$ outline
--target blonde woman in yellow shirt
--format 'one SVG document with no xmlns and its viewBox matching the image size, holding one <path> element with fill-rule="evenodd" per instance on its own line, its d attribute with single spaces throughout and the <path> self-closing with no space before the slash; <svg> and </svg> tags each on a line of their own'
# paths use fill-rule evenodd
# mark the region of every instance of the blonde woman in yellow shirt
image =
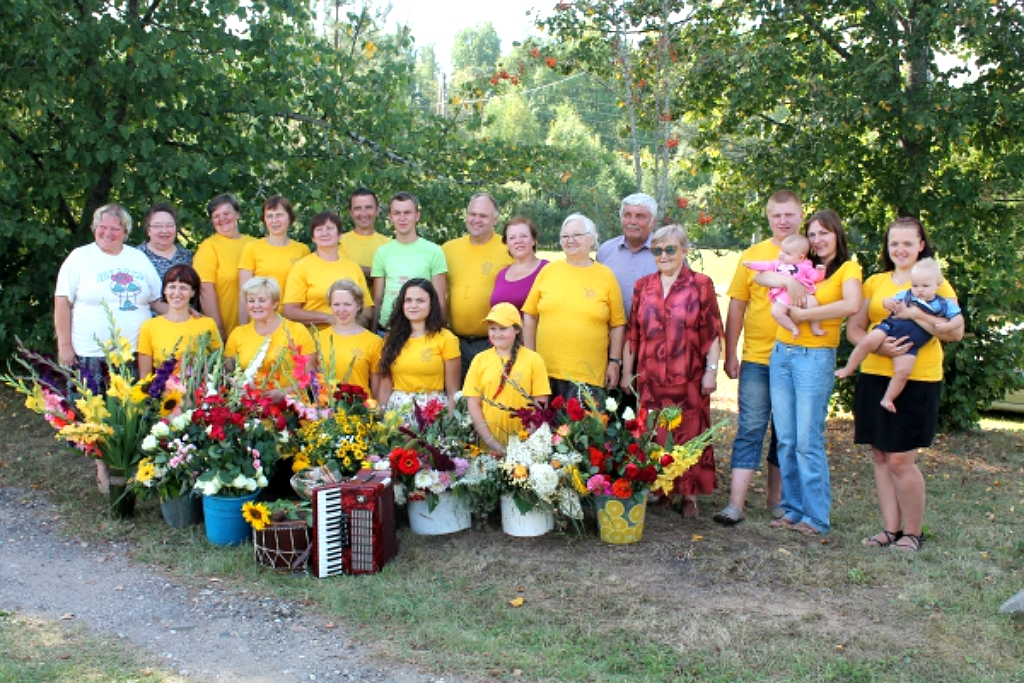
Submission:
<svg viewBox="0 0 1024 683">
<path fill-rule="evenodd" d="M 457 337 L 444 327 L 444 315 L 437 292 L 430 281 L 423 278 L 412 278 L 401 287 L 389 320 L 379 367 L 380 379 L 378 402 L 390 409 L 406 409 L 413 400 L 422 405 L 435 397 L 452 409 L 460 386 L 461 359 Z"/>
<path fill-rule="evenodd" d="M 384 340 L 359 324 L 358 317 L 364 307 L 364 294 L 360 286 L 346 278 L 333 283 L 326 294 L 336 320 L 330 326 L 319 331 L 316 336 L 319 359 L 319 367 L 330 386 L 344 383 L 361 386 L 371 397 L 377 396 L 379 385 L 378 367 Z"/>
<path fill-rule="evenodd" d="M 226 342 L 224 354 L 226 367 L 232 371 L 236 366 L 242 368 L 248 380 L 257 388 L 286 390 L 292 386 L 295 355 L 307 361 L 315 354 L 315 343 L 312 336 L 305 326 L 285 319 L 278 313 L 280 291 L 275 280 L 263 277 L 254 277 L 246 283 L 244 291 L 250 322 L 235 329 Z"/>
<path fill-rule="evenodd" d="M 310 251 L 305 244 L 292 240 L 289 236 L 289 230 L 295 219 L 293 207 L 287 199 L 276 194 L 265 201 L 263 207 L 263 220 L 267 233 L 266 237 L 248 243 L 243 250 L 239 264 L 238 278 L 240 291 L 253 276 L 272 277 L 276 282 L 283 292 L 290 272 L 295 263 L 309 255 Z M 248 320 L 243 299 L 240 298 L 239 315 L 239 324 L 245 324 Z"/>
</svg>

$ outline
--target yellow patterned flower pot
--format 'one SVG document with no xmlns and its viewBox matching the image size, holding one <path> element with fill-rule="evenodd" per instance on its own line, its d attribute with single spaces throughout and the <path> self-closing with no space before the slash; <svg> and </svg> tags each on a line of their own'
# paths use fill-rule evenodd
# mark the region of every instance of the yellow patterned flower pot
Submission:
<svg viewBox="0 0 1024 683">
<path fill-rule="evenodd" d="M 644 492 L 627 499 L 608 496 L 594 496 L 595 505 L 601 541 L 612 544 L 628 544 L 640 541 L 643 533 L 647 500 L 647 494 Z"/>
</svg>

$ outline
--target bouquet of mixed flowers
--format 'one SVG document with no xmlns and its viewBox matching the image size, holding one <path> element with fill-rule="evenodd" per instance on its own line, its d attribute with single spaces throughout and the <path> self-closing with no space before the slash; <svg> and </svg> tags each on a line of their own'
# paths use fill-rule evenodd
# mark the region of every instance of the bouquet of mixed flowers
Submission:
<svg viewBox="0 0 1024 683">
<path fill-rule="evenodd" d="M 199 447 L 202 437 L 192 422 L 193 409 L 171 417 L 167 417 L 154 425 L 141 444 L 143 456 L 137 466 L 133 487 L 137 495 L 145 497 L 156 491 L 161 501 L 188 494 L 193 488 L 204 466 Z"/>
<path fill-rule="evenodd" d="M 579 495 L 588 493 L 579 466 L 583 459 L 579 452 L 570 448 L 561 448 L 564 437 L 558 433 L 552 434 L 549 424 L 544 422 L 530 434 L 524 433 L 510 437 L 504 457 L 495 471 L 502 492 L 511 495 L 518 509 L 525 514 L 538 505 L 557 512 L 572 520 L 580 520 L 583 516 Z"/>
<path fill-rule="evenodd" d="M 110 469 L 128 473 L 138 460 L 140 444 L 154 422 L 177 409 L 181 401 L 181 385 L 171 378 L 176 361 L 173 357 L 161 365 L 157 372 L 138 380 L 133 369 L 134 353 L 110 316 L 112 341 L 101 344 L 105 355 L 105 368 L 102 376 L 93 376 L 81 368 L 62 366 L 53 359 L 29 350 L 19 341 L 16 362 L 23 370 L 22 374 L 7 373 L 0 380 L 26 396 L 26 407 L 42 415 L 57 431 L 56 438 L 107 464 Z"/>
<path fill-rule="evenodd" d="M 294 413 L 284 397 L 276 392 L 264 392 L 251 384 L 240 370 L 230 374 L 224 369 L 221 350 L 201 351 L 194 355 L 186 352 L 182 379 L 193 391 L 187 400 L 191 409 L 153 426 L 142 448 L 152 458 L 154 486 L 183 490 L 188 482 L 194 480 L 194 488 L 203 495 L 241 496 L 265 486 L 289 440 L 288 421 Z"/>
<path fill-rule="evenodd" d="M 302 405 L 288 400 L 298 413 L 300 420 L 293 446 L 296 450 L 292 464 L 293 472 L 300 472 L 311 467 L 328 466 L 335 475 L 353 475 L 360 470 L 371 468 L 370 455 L 387 451 L 386 445 L 388 436 L 385 427 L 377 417 L 376 406 L 361 386 L 341 384 L 334 390 L 329 406 L 324 408 Z"/>
<path fill-rule="evenodd" d="M 618 404 L 613 398 L 608 398 L 603 406 L 599 405 L 587 387 L 580 385 L 580 397 L 567 400 L 557 395 L 546 407 L 532 405 L 516 412 L 528 430 L 546 425 L 555 430 L 551 440 L 557 457 L 561 456 L 564 462 L 579 463 L 579 477 L 590 494 L 626 498 L 639 497 L 648 491 L 666 495 L 671 493 L 675 480 L 696 463 L 724 420 L 685 444 L 673 444 L 672 431 L 681 423 L 683 416 L 679 407 L 673 406 L 658 410 L 641 410 L 639 416 L 628 409 L 621 418 L 617 414 Z M 664 435 L 664 445 L 658 443 L 658 434 Z"/>
<path fill-rule="evenodd" d="M 475 444 L 476 438 L 463 398 L 458 401 L 451 412 L 438 399 L 432 399 L 421 405 L 417 400 L 410 403 L 411 416 L 408 423 L 397 426 L 391 440 L 392 449 L 387 459 L 371 458 L 376 469 L 390 468 L 393 477 L 396 500 L 403 503 L 409 500 L 427 500 L 430 512 L 436 507 L 439 493 L 452 490 L 468 494 L 463 478 L 470 470 L 471 461 L 480 454 Z"/>
<path fill-rule="evenodd" d="M 582 401 L 571 399 L 565 404 L 568 421 L 567 439 L 586 458 L 586 487 L 591 494 L 624 498 L 639 497 L 649 491 L 665 496 L 672 492 L 675 480 L 696 463 L 723 421 L 684 444 L 673 444 L 672 432 L 683 420 L 682 410 L 677 405 L 658 410 L 643 410 L 637 415 L 627 410 L 620 420 L 616 413 L 617 403 L 610 397 L 602 408 L 584 386 L 581 390 Z M 664 445 L 658 443 L 658 434 L 663 435 Z"/>
</svg>

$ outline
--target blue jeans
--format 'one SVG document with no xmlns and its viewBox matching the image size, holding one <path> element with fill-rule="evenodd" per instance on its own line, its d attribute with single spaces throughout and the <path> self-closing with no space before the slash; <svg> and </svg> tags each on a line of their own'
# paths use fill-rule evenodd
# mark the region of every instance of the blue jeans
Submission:
<svg viewBox="0 0 1024 683">
<path fill-rule="evenodd" d="M 770 359 L 773 417 L 778 439 L 778 450 L 782 481 L 782 505 L 788 519 L 795 523 L 805 522 L 823 533 L 829 531 L 831 500 L 829 468 L 825 448 L 824 434 L 829 402 L 833 390 L 836 352 L 833 348 L 808 348 L 777 342 Z"/>
<path fill-rule="evenodd" d="M 740 367 L 738 391 L 738 424 L 731 457 L 731 469 L 760 470 L 764 438 L 772 419 L 772 408 L 769 379 L 769 365 L 751 362 L 742 362 Z M 776 435 L 773 427 L 767 459 L 771 465 L 779 465 L 776 450 Z"/>
</svg>

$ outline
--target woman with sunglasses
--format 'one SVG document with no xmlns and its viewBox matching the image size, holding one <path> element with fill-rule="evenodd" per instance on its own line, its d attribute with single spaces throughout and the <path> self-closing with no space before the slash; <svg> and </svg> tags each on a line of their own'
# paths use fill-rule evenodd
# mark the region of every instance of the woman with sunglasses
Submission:
<svg viewBox="0 0 1024 683">
<path fill-rule="evenodd" d="M 723 327 L 713 283 L 709 277 L 691 270 L 685 261 L 690 246 L 685 232 L 679 225 L 668 225 L 657 230 L 652 237 L 650 250 L 658 271 L 638 279 L 634 287 L 623 358 L 622 389 L 634 389 L 641 409 L 654 410 L 674 405 L 681 407 L 684 418 L 671 434 L 676 444 L 691 440 L 711 426 L 710 397 L 717 387 L 717 373 Z M 699 461 L 675 482 L 674 494 L 683 496 L 683 517 L 692 518 L 698 516 L 697 495 L 709 495 L 717 485 L 712 447 L 708 445 Z"/>
</svg>

